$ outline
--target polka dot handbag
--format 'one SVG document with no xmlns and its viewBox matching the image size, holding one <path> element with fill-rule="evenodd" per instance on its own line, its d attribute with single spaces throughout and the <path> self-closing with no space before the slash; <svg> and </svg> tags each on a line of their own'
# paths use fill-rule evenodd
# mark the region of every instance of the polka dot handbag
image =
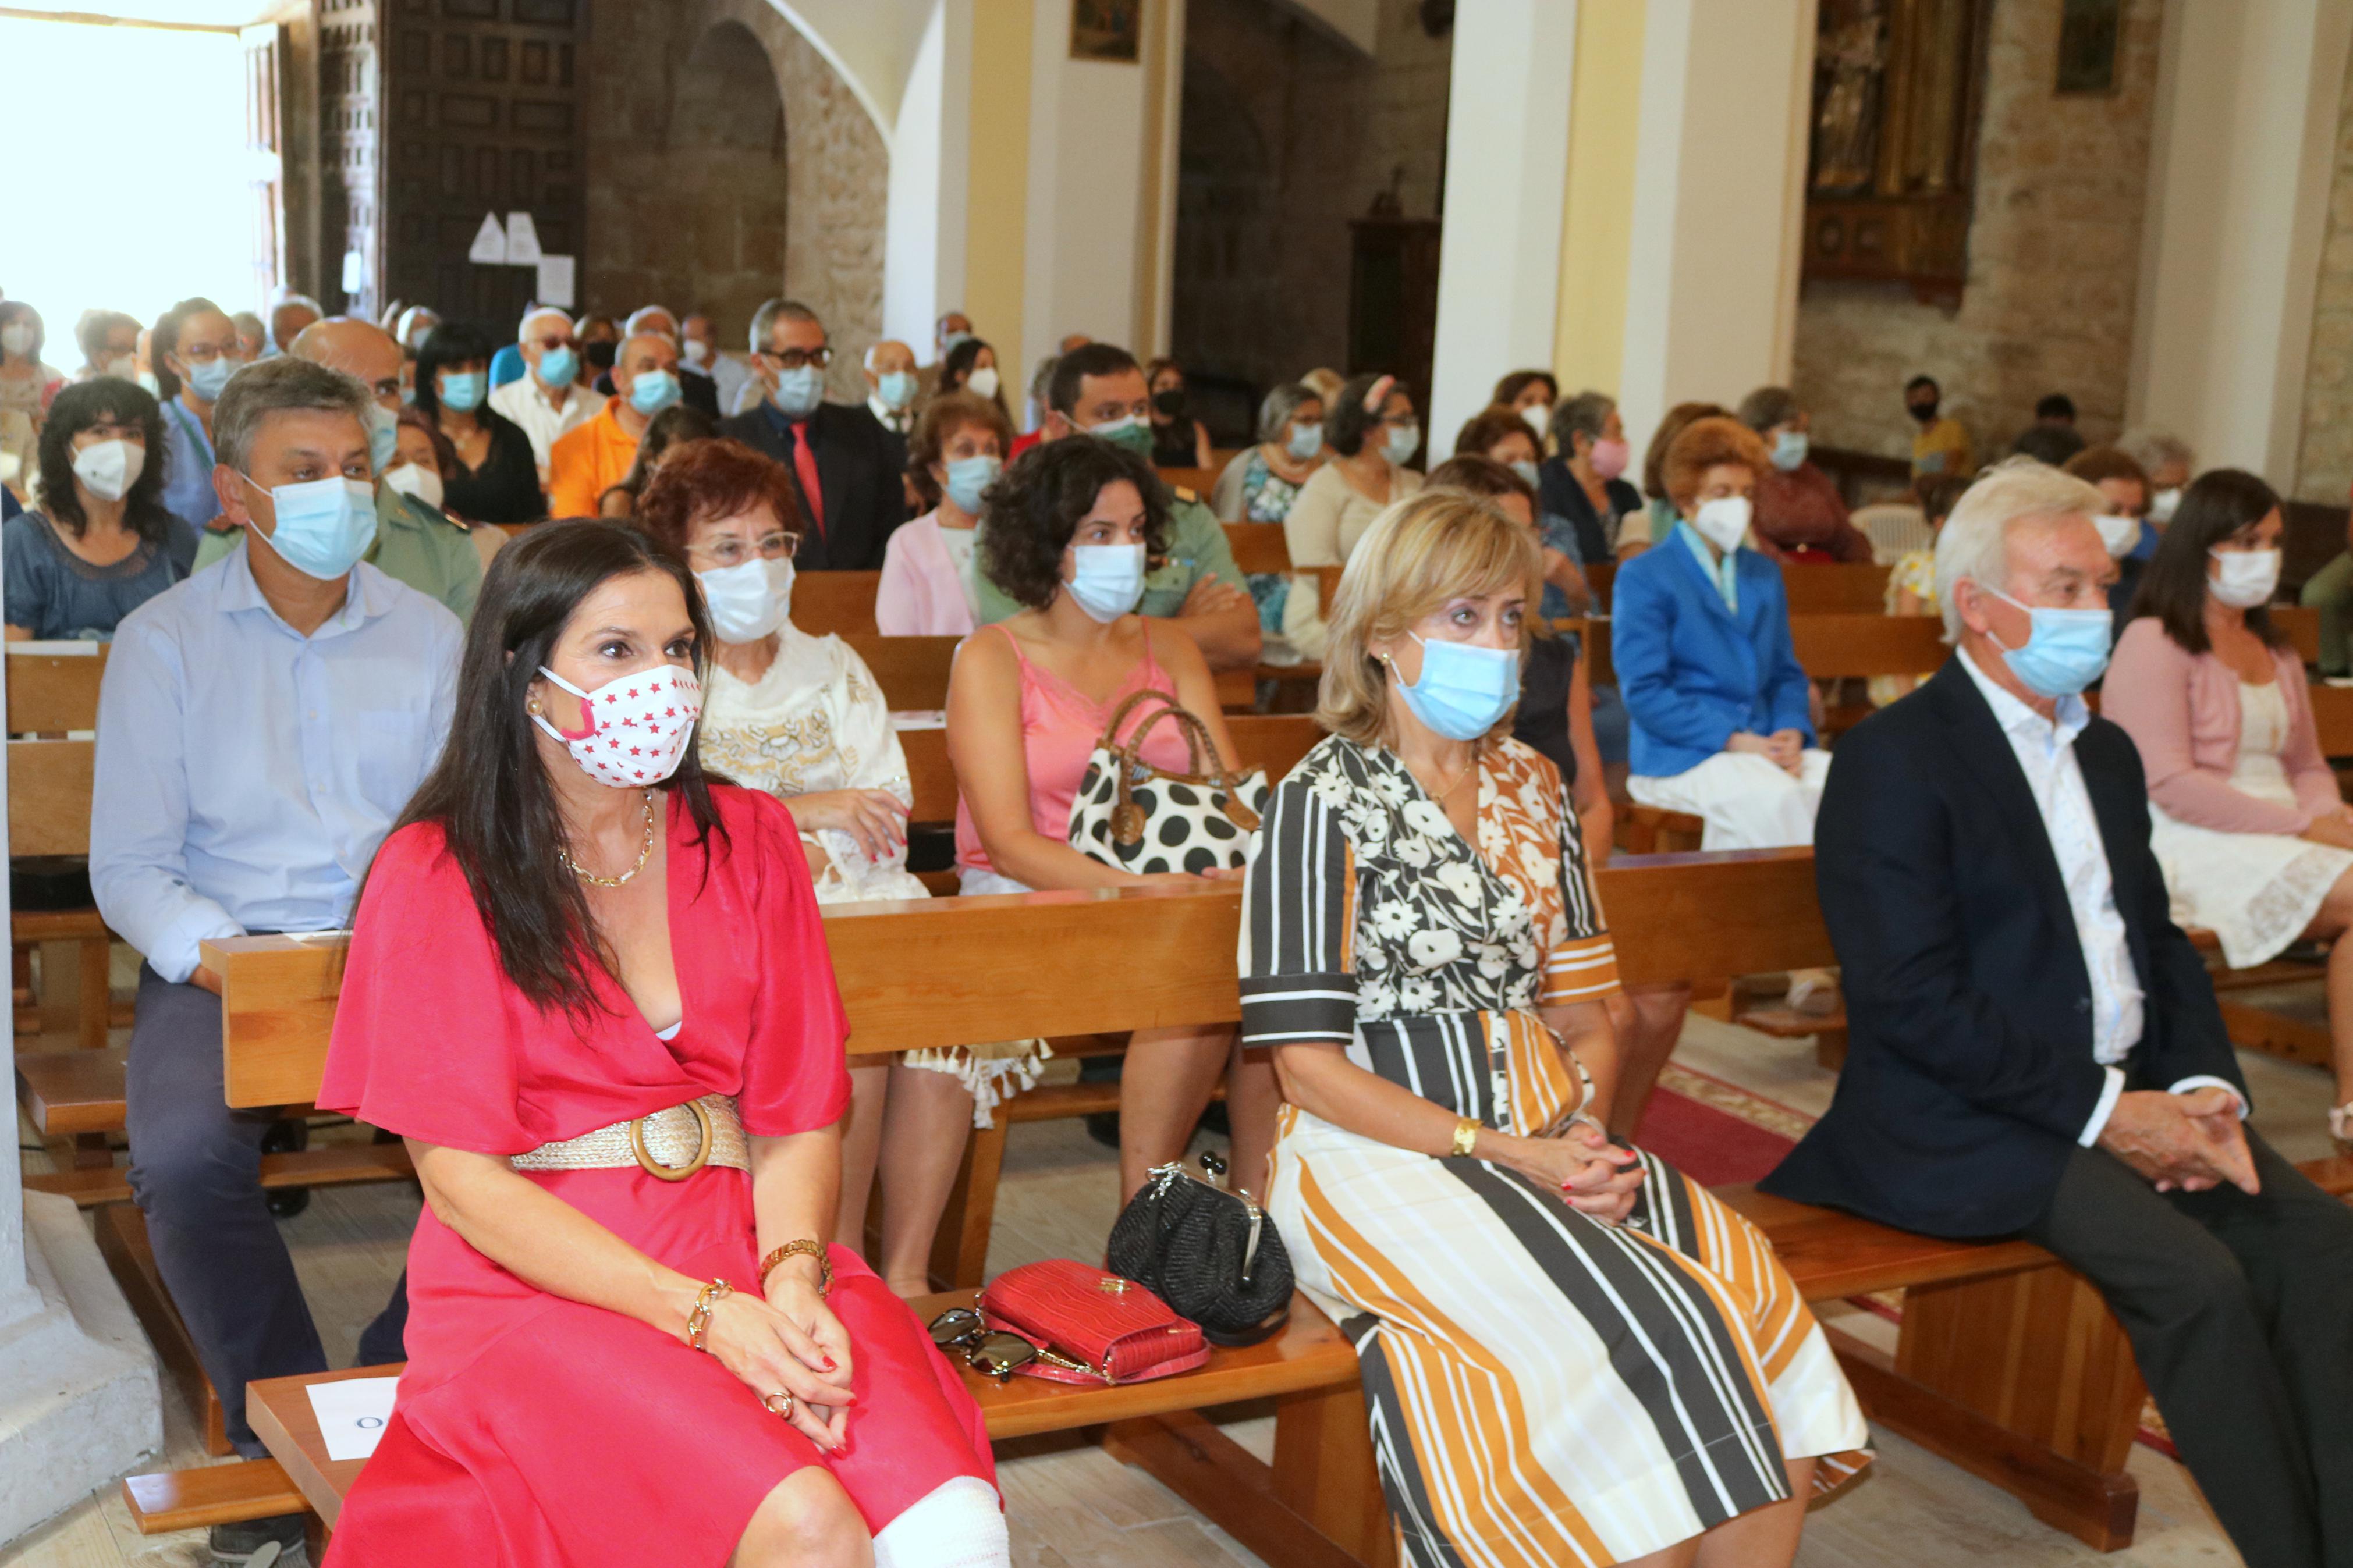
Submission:
<svg viewBox="0 0 2353 1568">
<path fill-rule="evenodd" d="M 1141 875 L 1239 868 L 1265 808 L 1269 786 L 1263 770 L 1232 773 L 1219 768 L 1214 743 L 1200 719 L 1158 690 L 1133 694 L 1115 711 L 1091 758 L 1071 807 L 1067 837 L 1071 847 L 1104 864 Z M 1141 749 L 1153 726 L 1165 721 L 1176 724 L 1187 741 L 1190 766 L 1186 773 L 1166 773 L 1142 760 Z M 1144 715 L 1121 740 L 1123 729 L 1139 709 Z"/>
</svg>

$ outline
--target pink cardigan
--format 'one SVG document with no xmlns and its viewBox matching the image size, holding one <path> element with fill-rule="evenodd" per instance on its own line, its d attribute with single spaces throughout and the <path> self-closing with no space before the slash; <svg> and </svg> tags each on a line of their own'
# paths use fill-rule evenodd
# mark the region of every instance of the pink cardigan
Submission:
<svg viewBox="0 0 2353 1568">
<path fill-rule="evenodd" d="M 878 587 L 875 612 L 878 631 L 884 636 L 967 636 L 976 628 L 955 565 L 942 540 L 936 510 L 897 528 L 889 537 Z"/>
<path fill-rule="evenodd" d="M 2238 755 L 2241 719 L 2238 674 L 2213 654 L 2192 655 L 2171 639 L 2155 616 L 2131 621 L 2118 643 L 2101 693 L 2101 712 L 2127 731 L 2142 757 L 2149 798 L 2177 820 L 2218 831 L 2295 835 L 2342 804 L 2338 787 L 2318 744 L 2303 668 L 2293 649 L 2276 649 L 2277 678 L 2289 720 L 2281 762 L 2298 802 L 2294 807 L 2252 797 L 2229 783 Z"/>
</svg>

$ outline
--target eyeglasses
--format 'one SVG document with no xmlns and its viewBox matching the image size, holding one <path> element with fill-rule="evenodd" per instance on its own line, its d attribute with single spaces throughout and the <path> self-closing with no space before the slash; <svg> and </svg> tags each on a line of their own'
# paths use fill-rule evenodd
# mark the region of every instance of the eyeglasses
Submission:
<svg viewBox="0 0 2353 1568">
<path fill-rule="evenodd" d="M 561 336 L 542 336 L 532 341 L 547 352 L 566 348 L 577 349 L 579 341 L 570 335 Z"/>
<path fill-rule="evenodd" d="M 764 352 L 760 357 L 766 363 L 782 370 L 796 370 L 808 366 L 823 369 L 829 366 L 834 353 L 828 346 L 808 351 L 793 349 L 778 352 Z"/>
<path fill-rule="evenodd" d="M 1017 1371 L 1039 1358 L 1039 1348 L 1019 1335 L 1008 1331 L 989 1330 L 982 1314 L 974 1308 L 954 1308 L 944 1312 L 930 1321 L 929 1331 L 934 1344 L 944 1352 L 964 1351 L 967 1364 L 981 1373 L 1005 1383 Z"/>
<path fill-rule="evenodd" d="M 779 531 L 763 537 L 754 544 L 749 544 L 738 535 L 726 535 L 713 541 L 691 546 L 688 553 L 706 557 L 722 567 L 737 565 L 752 559 L 773 560 L 789 559 L 797 553 L 802 536 L 797 532 Z"/>
</svg>

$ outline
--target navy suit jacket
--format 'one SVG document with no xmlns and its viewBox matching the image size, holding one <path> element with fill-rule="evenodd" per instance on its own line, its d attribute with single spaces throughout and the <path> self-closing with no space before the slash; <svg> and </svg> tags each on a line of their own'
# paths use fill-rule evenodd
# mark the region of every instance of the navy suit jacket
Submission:
<svg viewBox="0 0 2353 1568">
<path fill-rule="evenodd" d="M 888 536 L 906 520 L 905 494 L 901 474 L 905 462 L 903 443 L 881 426 L 865 406 L 822 404 L 804 422 L 817 461 L 825 516 L 821 528 L 808 512 L 785 420 L 765 399 L 760 405 L 720 423 L 719 434 L 743 442 L 784 465 L 803 501 L 803 540 L 795 562 L 798 570 L 878 570 L 882 565 Z"/>
<path fill-rule="evenodd" d="M 2093 1054 L 2091 987 L 2054 850 L 2010 742 L 1957 654 L 1921 689 L 1842 736 L 1818 816 L 1815 849 L 1820 905 L 1841 963 L 1849 1024 L 1848 1055 L 1830 1110 L 1761 1186 L 1792 1199 L 1843 1208 L 1910 1230 L 1958 1238 L 2012 1234 L 2042 1215 L 2105 1084 Z M 2168 891 L 2149 845 L 2150 822 L 2142 765 L 2130 738 L 2115 723 L 2094 717 L 2074 748 L 2112 872 L 2115 900 L 2145 996 L 2143 1036 L 2122 1066 L 2130 1089 L 2160 1089 L 2201 1073 L 2245 1089 L 2200 956 L 2169 918 Z"/>
</svg>

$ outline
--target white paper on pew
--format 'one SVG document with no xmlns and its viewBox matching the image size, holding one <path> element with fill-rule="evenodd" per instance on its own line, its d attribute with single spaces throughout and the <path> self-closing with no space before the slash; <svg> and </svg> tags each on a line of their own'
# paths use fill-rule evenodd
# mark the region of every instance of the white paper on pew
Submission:
<svg viewBox="0 0 2353 1568">
<path fill-rule="evenodd" d="M 2353 688 L 2353 677 L 2342 676 L 2324 677 L 2324 684 L 2332 688 L 2341 689 Z M 20 647 L 33 645 L 17 644 L 10 646 L 16 647 Z M 37 645 L 46 647 L 56 645 Z"/>
<path fill-rule="evenodd" d="M 892 728 L 897 731 L 944 729 L 945 724 L 945 710 L 892 710 L 889 716 Z"/>
<path fill-rule="evenodd" d="M 310 1384 L 307 1390 L 320 1426 L 328 1458 L 332 1460 L 364 1459 L 372 1457 L 394 1408 L 397 1376 L 351 1379 Z"/>
<path fill-rule="evenodd" d="M 97 641 L 81 639 L 54 639 L 50 640 L 26 640 L 5 643 L 8 654 L 37 657 L 98 657 L 104 645 Z"/>
</svg>

